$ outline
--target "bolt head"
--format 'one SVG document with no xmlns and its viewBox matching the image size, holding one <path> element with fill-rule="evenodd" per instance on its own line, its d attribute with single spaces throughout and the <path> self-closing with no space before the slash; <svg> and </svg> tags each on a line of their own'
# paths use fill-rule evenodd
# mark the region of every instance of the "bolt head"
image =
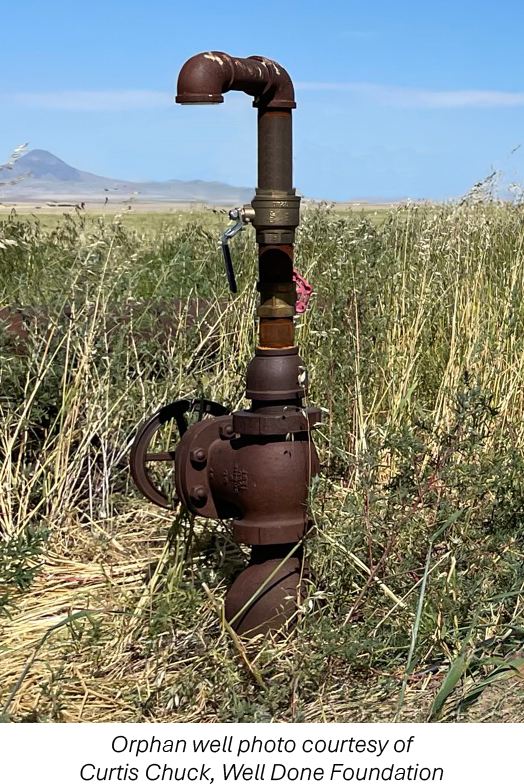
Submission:
<svg viewBox="0 0 524 784">
<path fill-rule="evenodd" d="M 202 485 L 197 485 L 192 487 L 190 492 L 190 496 L 192 501 L 197 504 L 203 504 L 207 499 L 207 492 L 206 488 Z"/>
<path fill-rule="evenodd" d="M 233 426 L 230 422 L 229 424 L 225 424 L 220 426 L 219 432 L 222 438 L 231 439 L 235 434 Z"/>
<path fill-rule="evenodd" d="M 190 455 L 190 459 L 192 463 L 197 464 L 201 464 L 205 463 L 207 458 L 206 451 L 202 448 L 196 448 L 191 451 Z"/>
</svg>

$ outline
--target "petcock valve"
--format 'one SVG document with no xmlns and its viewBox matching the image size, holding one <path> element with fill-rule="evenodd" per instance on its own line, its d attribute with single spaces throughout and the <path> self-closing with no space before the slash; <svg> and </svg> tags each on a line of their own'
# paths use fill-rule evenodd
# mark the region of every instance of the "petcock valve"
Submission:
<svg viewBox="0 0 524 784">
<path fill-rule="evenodd" d="M 235 221 L 234 225 L 227 228 L 223 234 L 221 240 L 221 246 L 224 259 L 226 273 L 230 290 L 233 293 L 237 293 L 237 288 L 233 265 L 230 251 L 229 242 L 238 232 L 242 230 L 246 224 L 251 222 L 254 212 L 250 204 L 243 207 L 231 209 L 229 213 L 230 219 Z"/>
</svg>

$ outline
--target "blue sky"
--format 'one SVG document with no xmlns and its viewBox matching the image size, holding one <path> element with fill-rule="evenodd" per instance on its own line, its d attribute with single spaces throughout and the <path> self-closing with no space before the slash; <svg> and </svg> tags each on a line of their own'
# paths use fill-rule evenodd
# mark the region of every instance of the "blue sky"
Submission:
<svg viewBox="0 0 524 784">
<path fill-rule="evenodd" d="M 75 167 L 106 176 L 131 180 L 200 179 L 254 187 L 256 178 L 255 113 L 247 96 L 230 92 L 221 106 L 174 106 L 177 71 L 190 55 L 214 48 L 240 57 L 258 54 L 273 58 L 286 67 L 295 82 L 298 108 L 295 112 L 295 186 L 310 197 L 341 200 L 375 197 L 447 198 L 457 196 L 495 169 L 503 170 L 506 182 L 524 181 L 524 149 L 511 152 L 524 142 L 524 73 L 521 62 L 524 3 L 513 0 L 442 0 L 437 1 L 269 0 L 263 4 L 168 0 L 92 0 L 88 3 L 28 0 L 3 28 L 0 56 L 0 159 L 22 142 L 53 152 Z"/>
</svg>

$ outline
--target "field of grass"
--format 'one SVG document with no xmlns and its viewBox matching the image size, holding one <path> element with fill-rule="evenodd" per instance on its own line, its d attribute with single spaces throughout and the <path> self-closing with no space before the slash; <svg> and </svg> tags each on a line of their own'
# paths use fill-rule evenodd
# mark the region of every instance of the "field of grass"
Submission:
<svg viewBox="0 0 524 784">
<path fill-rule="evenodd" d="M 204 395 L 234 408 L 243 406 L 244 373 L 255 346 L 256 260 L 253 234 L 246 230 L 232 244 L 240 293 L 230 299 L 216 242 L 228 216 L 165 216 L 162 221 L 67 216 L 54 222 L 15 218 L 0 223 L 0 345 L 0 710 L 7 721 L 521 721 L 524 717 L 524 604 L 524 206 L 466 205 L 398 208 L 375 220 L 367 214 L 336 213 L 325 207 L 304 211 L 297 246 L 296 268 L 316 287 L 307 313 L 297 321 L 299 343 L 311 377 L 309 403 L 326 409 L 324 423 L 315 436 L 323 470 L 311 493 L 317 534 L 306 546 L 316 576 L 294 632 L 286 640 L 241 642 L 221 626 L 220 607 L 228 582 L 246 560 L 246 551 L 232 542 L 229 524 L 165 512 L 142 499 L 130 480 L 126 457 L 136 426 L 143 418 L 171 399 Z M 25 314 L 25 336 L 16 338 L 13 326 L 17 309 Z"/>
<path fill-rule="evenodd" d="M 172 230 L 176 227 L 180 228 L 190 223 L 204 224 L 210 229 L 217 229 L 227 221 L 227 208 L 188 209 L 177 211 L 165 211 L 159 210 L 150 212 L 137 210 L 131 205 L 121 204 L 118 208 L 112 207 L 110 212 L 104 211 L 103 207 L 88 209 L 83 212 L 72 209 L 62 210 L 58 208 L 31 209 L 26 205 L 23 212 L 18 208 L 0 211 L 0 222 L 11 221 L 38 223 L 42 228 L 55 229 L 63 222 L 64 216 L 80 218 L 84 225 L 91 226 L 100 222 L 111 224 L 116 220 L 125 227 L 147 232 L 161 232 L 167 227 Z"/>
</svg>

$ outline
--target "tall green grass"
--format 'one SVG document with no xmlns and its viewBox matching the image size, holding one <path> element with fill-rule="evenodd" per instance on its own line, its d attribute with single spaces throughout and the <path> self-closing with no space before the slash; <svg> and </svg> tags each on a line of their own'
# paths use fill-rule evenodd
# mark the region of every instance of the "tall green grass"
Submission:
<svg viewBox="0 0 524 784">
<path fill-rule="evenodd" d="M 22 342 L 0 325 L 0 516 L 2 537 L 0 611 L 5 610 L 4 687 L 8 695 L 42 636 L 73 611 L 90 610 L 45 639 L 50 674 L 41 690 L 42 668 L 36 661 L 8 701 L 13 720 L 33 715 L 44 720 L 109 720 L 108 703 L 122 719 L 269 719 L 454 719 L 481 703 L 487 689 L 516 671 L 508 662 L 522 646 L 522 608 L 524 512 L 523 407 L 524 401 L 523 206 L 464 204 L 438 207 L 399 207 L 378 223 L 364 214 L 339 214 L 326 207 L 304 210 L 296 250 L 296 267 L 316 288 L 307 313 L 297 321 L 297 338 L 310 372 L 309 402 L 325 408 L 325 421 L 315 437 L 324 471 L 311 492 L 318 534 L 307 547 L 317 577 L 296 631 L 288 641 L 239 650 L 221 630 L 215 604 L 246 553 L 232 543 L 227 522 L 190 521 L 149 507 L 129 482 L 126 456 L 137 422 L 162 404 L 176 398 L 203 394 L 234 407 L 243 406 L 244 371 L 254 349 L 256 256 L 253 236 L 243 231 L 233 245 L 240 294 L 228 299 L 214 222 L 173 220 L 151 230 L 125 222 L 66 217 L 54 227 L 14 218 L 0 223 L 0 306 L 25 312 L 27 336 Z"/>
</svg>

